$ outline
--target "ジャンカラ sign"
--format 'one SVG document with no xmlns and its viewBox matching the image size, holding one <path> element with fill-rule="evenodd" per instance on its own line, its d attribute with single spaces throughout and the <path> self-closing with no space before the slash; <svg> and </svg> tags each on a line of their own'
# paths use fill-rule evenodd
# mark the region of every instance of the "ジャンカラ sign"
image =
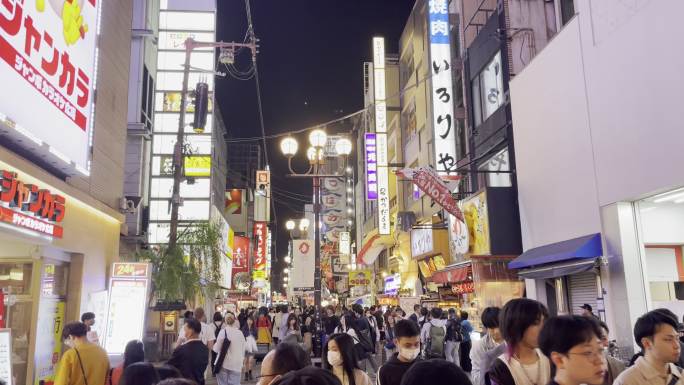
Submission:
<svg viewBox="0 0 684 385">
<path fill-rule="evenodd" d="M 61 238 L 63 234 L 63 228 L 58 225 L 64 218 L 66 212 L 65 205 L 65 198 L 37 185 L 25 183 L 18 178 L 15 172 L 0 170 L 0 222 L 27 229 L 50 236 Z"/>
</svg>

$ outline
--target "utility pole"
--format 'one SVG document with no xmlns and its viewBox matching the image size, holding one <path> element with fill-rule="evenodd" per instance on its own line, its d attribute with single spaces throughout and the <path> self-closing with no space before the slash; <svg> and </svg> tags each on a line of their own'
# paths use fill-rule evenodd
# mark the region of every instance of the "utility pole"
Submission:
<svg viewBox="0 0 684 385">
<path fill-rule="evenodd" d="M 182 199 L 179 192 L 182 179 L 182 172 L 184 155 L 183 150 L 186 106 L 186 95 L 188 91 L 188 86 L 191 56 L 193 50 L 197 48 L 208 48 L 206 47 L 228 49 L 234 52 L 236 48 L 249 48 L 252 53 L 252 59 L 255 63 L 258 45 L 256 38 L 252 37 L 250 43 L 221 42 L 200 42 L 196 41 L 192 38 L 187 38 L 185 42 L 185 57 L 182 89 L 181 94 L 179 123 L 176 141 L 174 148 L 173 163 L 174 167 L 173 172 L 173 183 L 171 203 L 171 217 L 169 237 L 169 250 L 176 247 L 178 235 L 178 212 L 179 208 L 182 204 Z"/>
</svg>

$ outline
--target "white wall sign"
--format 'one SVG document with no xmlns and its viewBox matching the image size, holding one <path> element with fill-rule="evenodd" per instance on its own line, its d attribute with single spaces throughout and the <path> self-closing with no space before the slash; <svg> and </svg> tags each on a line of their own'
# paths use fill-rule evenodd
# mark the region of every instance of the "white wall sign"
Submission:
<svg viewBox="0 0 684 385">
<path fill-rule="evenodd" d="M 42 8 L 31 2 L 12 1 L 7 3 L 0 11 L 5 22 L 0 23 L 0 55 L 1 61 L 0 82 L 7 91 L 0 101 L 0 116 L 4 123 L 35 143 L 49 145 L 52 153 L 66 163 L 74 162 L 80 172 L 87 173 L 90 150 L 90 136 L 93 125 L 93 98 L 96 76 L 96 47 L 100 1 L 56 2 L 44 2 Z M 63 14 L 75 17 L 70 24 L 64 19 Z"/>
<path fill-rule="evenodd" d="M 314 248 L 314 244 L 313 240 L 293 240 L 293 272 L 290 284 L 294 290 L 298 290 L 305 291 L 314 289 L 315 261 Z"/>
<path fill-rule="evenodd" d="M 351 253 L 350 236 L 350 232 L 346 231 L 344 231 L 339 233 L 339 254 L 345 255 L 349 255 Z"/>
<path fill-rule="evenodd" d="M 435 169 L 440 173 L 454 172 L 456 168 L 456 162 L 455 119 L 453 113 L 453 93 L 451 69 L 451 59 L 449 29 L 448 0 L 430 0 L 428 18 L 429 28 L 431 85 L 433 120 L 433 132 L 435 151 Z"/>
<path fill-rule="evenodd" d="M 412 257 L 420 256 L 421 255 L 432 252 L 434 247 L 433 242 L 433 233 L 432 229 L 412 229 L 411 232 L 411 247 Z"/>
<path fill-rule="evenodd" d="M 389 180 L 387 146 L 387 127 L 386 110 L 385 59 L 385 49 L 384 38 L 380 37 L 374 37 L 373 42 L 374 91 L 375 101 L 375 116 L 376 146 L 378 201 L 378 226 L 379 234 L 384 235 L 389 235 L 391 230 L 390 225 Z"/>
</svg>

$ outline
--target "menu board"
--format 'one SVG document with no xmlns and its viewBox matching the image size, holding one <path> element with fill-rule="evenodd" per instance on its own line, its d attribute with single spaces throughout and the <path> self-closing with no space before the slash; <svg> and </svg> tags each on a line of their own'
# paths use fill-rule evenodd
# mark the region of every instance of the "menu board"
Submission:
<svg viewBox="0 0 684 385">
<path fill-rule="evenodd" d="M 38 325 L 36 335 L 36 346 L 34 376 L 35 377 L 34 384 L 38 385 L 42 382 L 47 383 L 53 382 L 56 373 L 55 369 L 62 350 L 62 333 L 64 324 L 65 310 L 65 302 L 61 300 L 48 298 L 41 298 L 39 307 L 38 320 Z"/>
<path fill-rule="evenodd" d="M 110 281 L 109 298 L 109 307 L 107 319 L 107 330 L 105 340 L 105 350 L 111 354 L 122 354 L 127 343 L 132 340 L 142 340 L 144 330 L 149 278 L 149 270 L 146 264 L 136 264 L 114 263 L 113 276 Z"/>
<path fill-rule="evenodd" d="M 12 370 L 11 355 L 12 357 L 11 340 L 11 329 L 5 328 L 0 330 L 0 381 L 1 381 L 8 385 L 13 385 Z"/>
</svg>

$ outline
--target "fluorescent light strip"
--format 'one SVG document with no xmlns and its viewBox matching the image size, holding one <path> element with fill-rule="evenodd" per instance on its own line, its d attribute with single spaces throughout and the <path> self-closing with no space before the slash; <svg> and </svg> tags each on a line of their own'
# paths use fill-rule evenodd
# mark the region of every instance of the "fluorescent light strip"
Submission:
<svg viewBox="0 0 684 385">
<path fill-rule="evenodd" d="M 24 136 L 38 145 L 41 146 L 43 145 L 43 141 L 39 138 L 27 130 L 22 126 L 15 124 L 15 130 Z"/>
<path fill-rule="evenodd" d="M 668 201 L 675 200 L 679 198 L 684 197 L 684 189 L 679 189 L 674 191 L 663 194 L 661 194 L 659 198 L 654 199 L 653 202 L 658 203 L 660 203 Z"/>
<path fill-rule="evenodd" d="M 63 161 L 68 164 L 71 164 L 71 161 L 67 156 L 56 150 L 52 147 L 49 147 L 49 152 L 51 153 Z"/>
</svg>

